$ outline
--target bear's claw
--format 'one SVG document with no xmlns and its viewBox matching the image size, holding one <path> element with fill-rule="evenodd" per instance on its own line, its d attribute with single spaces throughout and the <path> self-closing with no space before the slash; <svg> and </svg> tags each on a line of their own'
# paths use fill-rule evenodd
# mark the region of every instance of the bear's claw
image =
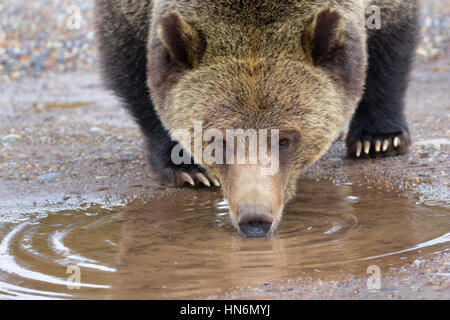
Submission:
<svg viewBox="0 0 450 320">
<path fill-rule="evenodd" d="M 211 182 L 215 185 L 213 186 L 220 187 L 221 187 L 221 185 L 219 181 L 216 177 L 211 175 L 207 173 L 206 174 Z"/>
<path fill-rule="evenodd" d="M 372 157 L 380 157 L 397 155 L 407 153 L 411 144 L 409 134 L 404 131 L 396 134 L 383 134 L 372 136 L 367 135 L 353 143 L 347 142 L 348 150 L 348 156 L 353 158 Z"/>
<path fill-rule="evenodd" d="M 155 167 L 150 163 L 149 168 L 153 173 L 164 185 L 168 186 L 181 188 L 186 186 L 197 187 L 204 186 L 209 188 L 213 186 L 216 187 L 221 187 L 221 185 L 218 178 L 208 172 L 203 168 L 197 165 L 190 164 L 186 165 L 176 165 L 171 162 L 166 163 L 162 169 L 161 166 Z M 157 163 L 157 161 L 153 161 L 153 163 Z"/>
<path fill-rule="evenodd" d="M 206 186 L 209 187 L 211 187 L 210 181 L 208 179 L 203 173 L 197 172 L 196 175 L 197 179 Z"/>
<path fill-rule="evenodd" d="M 194 187 L 199 185 L 202 184 L 207 187 L 210 188 L 212 183 L 215 187 L 219 187 L 221 186 L 219 180 L 214 176 L 213 176 L 206 172 L 196 172 L 190 173 L 183 171 L 181 171 L 178 175 L 178 179 L 175 179 L 177 182 L 174 184 L 178 187 L 183 187 L 186 183 Z"/>
<path fill-rule="evenodd" d="M 188 183 L 193 186 L 195 186 L 195 183 L 191 176 L 187 173 L 186 172 L 182 172 L 180 175 L 181 180 Z"/>
<path fill-rule="evenodd" d="M 364 145 L 361 141 L 357 141 L 356 146 L 356 150 L 355 154 L 357 158 L 361 157 L 362 152 L 363 150 L 365 155 L 369 155 L 372 147 L 372 143 L 369 141 L 364 141 Z M 375 152 L 375 153 L 386 152 L 388 149 L 391 143 L 388 139 L 384 139 L 383 141 L 381 140 L 375 140 L 375 143 L 373 147 Z M 397 136 L 393 140 L 392 144 L 394 149 L 397 149 L 400 145 L 400 140 Z"/>
</svg>

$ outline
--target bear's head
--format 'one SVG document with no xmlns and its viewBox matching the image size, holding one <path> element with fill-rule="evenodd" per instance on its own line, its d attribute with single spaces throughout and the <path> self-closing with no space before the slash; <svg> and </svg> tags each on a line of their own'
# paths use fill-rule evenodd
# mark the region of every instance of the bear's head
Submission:
<svg viewBox="0 0 450 320">
<path fill-rule="evenodd" d="M 339 135 L 349 120 L 362 94 L 365 72 L 365 40 L 363 32 L 359 32 L 336 10 L 321 8 L 307 18 L 288 16 L 280 20 L 279 16 L 256 17 L 243 22 L 241 18 L 227 14 L 210 19 L 187 22 L 180 13 L 172 12 L 155 22 L 155 30 L 149 44 L 148 82 L 154 104 L 163 124 L 172 135 L 193 158 L 220 181 L 224 195 L 228 200 L 233 224 L 247 236 L 265 235 L 275 229 L 281 219 L 283 207 L 295 194 L 297 181 L 301 172 L 321 157 Z M 239 150 L 239 139 L 245 148 Z M 195 136 L 204 135 L 195 143 Z"/>
</svg>

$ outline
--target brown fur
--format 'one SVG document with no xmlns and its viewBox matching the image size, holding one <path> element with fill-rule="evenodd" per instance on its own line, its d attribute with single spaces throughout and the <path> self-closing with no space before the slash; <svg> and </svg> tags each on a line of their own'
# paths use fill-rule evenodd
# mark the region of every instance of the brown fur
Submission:
<svg viewBox="0 0 450 320">
<path fill-rule="evenodd" d="M 322 156 L 350 120 L 363 94 L 367 67 L 365 9 L 371 2 L 384 8 L 386 25 L 394 24 L 399 17 L 396 10 L 415 5 L 415 1 L 397 0 L 279 0 L 236 1 L 232 0 L 205 1 L 201 0 L 167 0 L 145 1 L 144 11 L 136 12 L 128 7 L 134 1 L 124 1 L 125 7 L 117 5 L 121 0 L 110 1 L 120 8 L 120 13 L 126 17 L 139 38 L 146 37 L 147 49 L 147 82 L 155 109 L 165 129 L 171 134 L 177 129 L 185 128 L 193 132 L 194 121 L 202 121 L 205 129 L 214 128 L 224 131 L 228 128 L 279 129 L 282 135 L 300 137 L 290 147 L 290 152 L 282 154 L 280 173 L 270 178 L 261 178 L 247 166 L 206 166 L 207 171 L 220 179 L 225 195 L 229 198 L 233 221 L 237 221 L 236 205 L 243 197 L 256 203 L 269 198 L 276 222 L 280 219 L 283 205 L 294 196 L 297 179 L 302 171 Z"/>
<path fill-rule="evenodd" d="M 242 8 L 225 5 L 236 1 L 219 1 L 213 6 L 204 7 L 193 0 L 194 14 L 190 14 L 187 7 L 173 7 L 173 11 L 180 12 L 188 24 L 205 34 L 207 46 L 196 69 L 176 70 L 173 77 L 173 86 L 168 87 L 168 78 L 161 83 L 149 77 L 149 85 L 154 99 L 162 121 L 169 130 L 181 128 L 192 128 L 194 121 L 203 120 L 205 130 L 210 127 L 224 131 L 228 128 L 280 129 L 281 133 L 295 131 L 302 138 L 283 169 L 268 181 L 254 173 L 248 175 L 248 168 L 244 166 L 206 167 L 210 172 L 220 178 L 225 196 L 229 199 L 234 224 L 238 219 L 236 209 L 237 204 L 243 201 L 258 203 L 261 198 L 269 199 L 275 221 L 280 221 L 283 204 L 294 196 L 296 183 L 301 171 L 317 160 L 329 147 L 336 138 L 350 117 L 362 93 L 365 71 L 364 33 L 357 13 L 341 6 L 325 7 L 323 3 L 283 1 L 279 3 L 270 1 L 259 1 L 260 5 L 246 5 Z M 166 67 L 159 57 L 161 50 L 158 34 L 151 34 L 149 69 L 152 74 L 164 73 Z M 344 60 L 351 70 L 345 70 L 335 67 L 327 68 L 327 64 L 333 65 L 339 59 Z M 343 50 L 344 34 L 344 23 L 348 30 L 348 47 Z M 342 78 L 344 73 L 354 79 Z M 311 33 L 309 38 L 305 35 L 305 31 Z M 160 10 L 168 10 L 164 4 Z M 316 32 L 327 33 L 325 37 Z M 159 11 L 156 5 L 155 14 Z"/>
</svg>

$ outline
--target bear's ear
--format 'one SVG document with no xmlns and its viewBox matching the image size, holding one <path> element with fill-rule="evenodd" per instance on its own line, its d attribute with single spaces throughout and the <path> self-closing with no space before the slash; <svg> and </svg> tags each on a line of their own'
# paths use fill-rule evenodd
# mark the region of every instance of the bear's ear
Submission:
<svg viewBox="0 0 450 320">
<path fill-rule="evenodd" d="M 338 12 L 329 8 L 324 8 L 316 14 L 312 23 L 306 27 L 305 34 L 305 48 L 307 53 L 315 65 L 319 65 L 325 63 L 334 59 L 343 46 L 345 38 L 344 21 Z"/>
<path fill-rule="evenodd" d="M 161 19 L 158 25 L 158 34 L 164 46 L 167 50 L 173 62 L 178 64 L 184 68 L 189 69 L 196 67 L 200 60 L 205 49 L 205 44 L 201 36 L 198 31 L 194 29 L 191 25 L 184 21 L 182 17 L 177 13 L 173 12 Z"/>
</svg>

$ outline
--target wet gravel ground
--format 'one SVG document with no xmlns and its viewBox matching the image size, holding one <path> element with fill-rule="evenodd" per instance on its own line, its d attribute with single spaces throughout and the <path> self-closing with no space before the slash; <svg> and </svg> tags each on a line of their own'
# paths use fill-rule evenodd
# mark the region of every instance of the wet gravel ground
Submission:
<svg viewBox="0 0 450 320">
<path fill-rule="evenodd" d="M 393 268 L 386 274 L 382 273 L 380 289 L 368 289 L 367 278 L 360 278 L 351 276 L 338 280 L 320 279 L 308 277 L 285 281 L 269 281 L 253 287 L 246 288 L 238 287 L 220 296 L 213 296 L 209 299 L 260 299 L 307 300 L 326 299 L 333 300 L 337 299 L 388 300 L 439 299 L 448 300 L 450 296 L 450 267 L 449 256 L 448 252 L 438 254 L 431 259 L 423 260 L 416 259 L 412 264 L 405 265 L 399 268 Z"/>
<path fill-rule="evenodd" d="M 9 0 L 2 0 L 0 7 L 0 83 L 30 77 L 39 78 L 63 72 L 79 70 L 93 70 L 96 65 L 97 58 L 95 46 L 95 38 L 93 24 L 93 1 L 75 0 L 25 0 L 21 1 Z"/>
<path fill-rule="evenodd" d="M 0 222 L 13 220 L 17 214 L 39 206 L 57 202 L 76 205 L 83 202 L 127 201 L 137 197 L 147 199 L 167 193 L 196 191 L 165 188 L 153 179 L 147 169 L 141 138 L 135 124 L 118 105 L 117 100 L 102 87 L 96 68 L 95 39 L 92 28 L 92 1 L 47 0 L 33 1 L 21 1 L 3 0 L 0 7 Z M 408 118 L 415 143 L 410 154 L 396 158 L 355 161 L 345 159 L 344 141 L 337 141 L 326 155 L 305 173 L 305 178 L 338 182 L 351 182 L 355 185 L 370 183 L 388 189 L 402 189 L 405 197 L 414 198 L 420 204 L 449 207 L 449 135 L 450 83 L 449 35 L 450 1 L 423 1 L 424 26 L 423 37 L 407 97 Z M 450 251 L 448 250 L 396 269 L 383 270 L 383 285 L 381 290 L 367 291 L 366 278 L 351 277 L 335 280 L 305 277 L 288 281 L 273 281 L 250 288 L 237 288 L 217 298 L 242 298 L 323 299 L 350 298 L 373 299 L 450 298 Z M 68 7 L 72 4 L 79 5 L 82 18 L 80 29 L 68 29 Z"/>
<path fill-rule="evenodd" d="M 95 35 L 93 25 L 93 0 L 3 0 L 0 7 L 0 82 L 29 77 L 41 78 L 57 73 L 80 70 L 84 71 L 95 70 L 97 63 L 97 56 L 95 48 Z M 417 51 L 420 60 L 428 60 L 439 59 L 449 54 L 450 44 L 449 40 L 450 20 L 450 0 L 428 0 L 422 1 L 422 42 Z"/>
</svg>

